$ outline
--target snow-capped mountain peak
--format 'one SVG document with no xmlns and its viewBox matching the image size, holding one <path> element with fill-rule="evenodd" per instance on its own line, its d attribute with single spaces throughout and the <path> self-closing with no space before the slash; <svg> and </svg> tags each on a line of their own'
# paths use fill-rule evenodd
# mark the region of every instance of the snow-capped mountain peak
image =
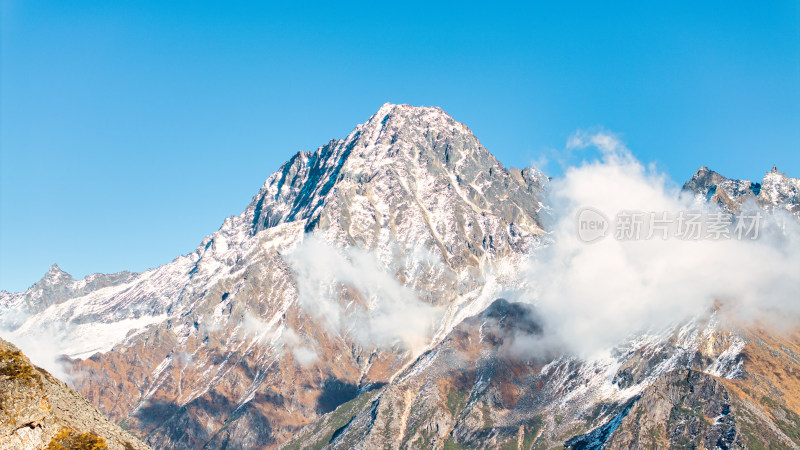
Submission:
<svg viewBox="0 0 800 450">
<path fill-rule="evenodd" d="M 535 169 L 507 169 L 483 147 L 469 129 L 438 108 L 385 104 L 364 123 L 357 126 L 344 138 L 331 141 L 312 152 L 298 152 L 268 179 L 241 215 L 229 218 L 192 252 L 162 266 L 139 274 L 93 275 L 77 282 L 53 269 L 44 280 L 60 280 L 39 307 L 30 307 L 42 294 L 35 288 L 7 296 L 19 305 L 4 337 L 23 345 L 43 330 L 56 335 L 60 347 L 52 350 L 75 357 L 76 388 L 89 397 L 115 400 L 98 405 L 119 421 L 124 418 L 147 434 L 153 431 L 140 413 L 162 402 L 174 403 L 180 409 L 163 416 L 164 427 L 170 428 L 185 420 L 202 420 L 204 430 L 220 430 L 221 435 L 195 439 L 223 439 L 247 429 L 247 422 L 269 416 L 277 425 L 258 432 L 284 436 L 297 426 L 295 415 L 315 417 L 315 402 L 305 397 L 281 400 L 293 404 L 289 409 L 264 397 L 264 392 L 280 387 L 285 394 L 302 378 L 308 393 L 323 393 L 329 383 L 351 383 L 360 387 L 384 382 L 417 355 L 402 344 L 408 329 L 370 318 L 384 310 L 402 311 L 390 303 L 400 295 L 385 290 L 390 286 L 419 308 L 436 312 L 437 319 L 419 329 L 432 329 L 422 340 L 443 336 L 463 318 L 481 311 L 492 299 L 512 261 L 522 259 L 541 234 L 538 196 L 547 178 Z M 332 329 L 319 307 L 301 301 L 298 259 L 291 254 L 307 240 L 311 232 L 327 252 L 343 254 L 354 273 L 371 272 L 364 278 L 378 277 L 378 295 L 362 282 L 323 280 L 326 295 L 347 314 L 358 310 L 363 323 L 346 320 Z M 380 351 L 366 337 L 395 328 Z M 207 401 L 224 391 L 230 407 L 219 409 Z M 171 447 L 169 433 L 154 432 L 151 443 Z M 224 420 L 236 411 L 241 420 L 226 426 Z M 298 371 L 298 364 L 310 364 L 318 369 Z"/>
<path fill-rule="evenodd" d="M 63 278 L 69 278 L 71 281 L 72 277 L 68 273 L 64 271 L 59 267 L 57 263 L 55 263 L 50 266 L 45 276 L 45 279 L 53 281 L 57 281 Z"/>
<path fill-rule="evenodd" d="M 692 191 L 702 200 L 710 200 L 730 211 L 735 211 L 748 199 L 754 200 L 758 204 L 763 207 L 783 209 L 796 214 L 800 214 L 800 179 L 792 178 L 780 172 L 775 165 L 764 176 L 760 183 L 746 180 L 729 179 L 703 166 L 694 175 L 684 186 L 684 190 Z"/>
</svg>

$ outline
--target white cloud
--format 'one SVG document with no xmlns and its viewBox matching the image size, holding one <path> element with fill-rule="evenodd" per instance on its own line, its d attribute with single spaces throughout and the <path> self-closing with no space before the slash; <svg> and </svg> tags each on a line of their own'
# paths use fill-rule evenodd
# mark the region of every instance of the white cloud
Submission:
<svg viewBox="0 0 800 450">
<path fill-rule="evenodd" d="M 243 329 L 246 334 L 254 338 L 260 345 L 272 345 L 275 350 L 281 352 L 291 352 L 295 359 L 300 365 L 305 366 L 311 364 L 319 358 L 318 354 L 313 348 L 313 339 L 309 337 L 302 337 L 292 328 L 286 324 L 271 325 L 248 310 L 244 316 L 242 324 Z"/>
<path fill-rule="evenodd" d="M 624 157 L 629 160 L 632 156 L 630 152 L 621 140 L 617 135 L 606 131 L 601 131 L 593 133 L 581 130 L 575 133 L 568 138 L 566 145 L 567 150 L 585 149 L 591 146 L 596 148 L 602 152 L 606 157 Z"/>
<path fill-rule="evenodd" d="M 267 321 L 263 320 L 249 310 L 245 312 L 242 322 L 242 328 L 246 334 L 255 338 L 260 344 L 266 344 L 272 340 L 277 330 L 275 326 L 269 324 Z"/>
<path fill-rule="evenodd" d="M 681 196 L 680 188 L 664 174 L 642 165 L 616 136 L 602 132 L 594 134 L 577 133 L 567 141 L 568 149 L 579 149 L 593 146 L 601 152 L 601 158 L 567 169 L 563 177 L 552 181 L 546 203 L 552 208 L 547 229 L 551 230 L 552 244 L 533 255 L 527 274 L 529 290 L 520 294 L 519 299 L 533 302 L 546 320 L 546 326 L 581 356 L 592 356 L 642 329 L 665 327 L 690 316 L 707 312 L 715 300 L 720 300 L 743 321 L 764 316 L 765 311 L 800 313 L 800 228 L 797 220 L 781 215 L 769 215 L 759 240 L 710 240 L 684 241 L 676 238 L 632 241 L 619 241 L 610 236 L 590 246 L 577 238 L 575 217 L 580 208 L 589 206 L 602 212 L 611 219 L 622 210 L 674 212 L 714 206 L 697 204 L 691 196 Z"/>
<path fill-rule="evenodd" d="M 315 235 L 306 235 L 303 242 L 289 254 L 285 255 L 295 273 L 299 289 L 298 297 L 300 305 L 311 314 L 321 318 L 330 331 L 337 333 L 348 333 L 363 345 L 384 347 L 398 345 L 416 351 L 421 350 L 429 342 L 434 324 L 441 315 L 440 309 L 418 299 L 413 290 L 401 284 L 373 254 L 358 248 L 336 248 Z"/>
<path fill-rule="evenodd" d="M 7 340 L 16 346 L 35 364 L 45 369 L 58 378 L 66 382 L 70 382 L 71 378 L 64 364 L 61 359 L 64 354 L 63 349 L 65 332 L 63 327 L 42 325 L 34 334 L 22 333 L 24 334 L 16 334 L 12 331 L 6 330 L 0 330 L 0 336 Z"/>
<path fill-rule="evenodd" d="M 317 353 L 312 349 L 308 347 L 298 347 L 294 349 L 293 348 L 292 353 L 294 357 L 301 366 L 306 366 L 314 362 L 318 359 Z"/>
</svg>

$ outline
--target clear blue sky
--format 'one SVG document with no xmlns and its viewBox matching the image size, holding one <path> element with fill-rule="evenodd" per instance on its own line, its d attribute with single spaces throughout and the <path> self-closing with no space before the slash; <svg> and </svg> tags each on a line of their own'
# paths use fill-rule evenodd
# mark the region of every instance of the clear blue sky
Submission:
<svg viewBox="0 0 800 450">
<path fill-rule="evenodd" d="M 654 161 L 680 182 L 703 164 L 731 177 L 759 178 L 774 164 L 790 175 L 800 176 L 800 1 L 759 2 L 544 2 L 483 6 L 461 2 L 446 6 L 404 2 L 371 2 L 346 6 L 300 2 L 275 7 L 267 2 L 79 1 L 2 0 L 0 64 L 0 289 L 21 290 L 38 280 L 54 261 L 74 275 L 152 268 L 190 251 L 228 216 L 240 213 L 269 174 L 297 150 L 311 150 L 333 138 L 342 137 L 386 102 L 440 106 L 472 129 L 488 149 L 507 165 L 524 167 L 549 149 L 562 148 L 567 137 L 576 130 L 599 126 L 620 133 L 641 160 Z"/>
</svg>

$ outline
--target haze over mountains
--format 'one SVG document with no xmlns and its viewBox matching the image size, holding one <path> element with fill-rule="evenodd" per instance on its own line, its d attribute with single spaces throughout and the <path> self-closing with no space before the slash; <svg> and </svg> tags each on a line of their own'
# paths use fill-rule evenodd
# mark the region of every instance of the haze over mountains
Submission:
<svg viewBox="0 0 800 450">
<path fill-rule="evenodd" d="M 156 448 L 372 447 L 442 447 L 446 445 L 528 448 L 695 444 L 725 448 L 769 444 L 796 448 L 800 443 L 799 347 L 794 318 L 779 329 L 765 315 L 754 322 L 751 312 L 762 308 L 787 317 L 797 311 L 797 223 L 799 181 L 771 170 L 758 186 L 700 169 L 684 187 L 688 196 L 634 159 L 623 144 L 610 135 L 576 136 L 571 145 L 601 147 L 604 160 L 568 170 L 562 179 L 552 181 L 538 170 L 505 168 L 468 129 L 438 108 L 387 104 L 343 139 L 333 140 L 313 152 L 299 152 L 271 175 L 241 215 L 229 218 L 191 253 L 143 273 L 96 274 L 77 281 L 54 265 L 42 280 L 23 293 L 0 293 L 1 334 L 55 374 L 66 379 L 98 409 Z M 574 207 L 590 205 L 612 213 L 625 208 L 659 212 L 694 205 L 736 212 L 750 205 L 787 214 L 771 214 L 764 242 L 647 242 L 633 250 L 611 239 L 593 247 L 574 243 Z"/>
</svg>

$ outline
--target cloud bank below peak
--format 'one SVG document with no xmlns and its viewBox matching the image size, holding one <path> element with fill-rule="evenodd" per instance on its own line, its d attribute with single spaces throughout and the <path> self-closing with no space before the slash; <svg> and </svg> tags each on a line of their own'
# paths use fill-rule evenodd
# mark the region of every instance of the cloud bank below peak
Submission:
<svg viewBox="0 0 800 450">
<path fill-rule="evenodd" d="M 596 150 L 599 156 L 566 168 L 563 176 L 550 182 L 546 203 L 550 206 L 546 227 L 549 231 L 550 244 L 533 253 L 524 277 L 527 288 L 519 294 L 519 300 L 533 303 L 543 316 L 550 332 L 558 336 L 571 350 L 586 358 L 598 354 L 642 330 L 658 330 L 709 311 L 715 301 L 720 301 L 742 321 L 800 314 L 800 271 L 800 223 L 788 214 L 763 212 L 764 217 L 758 239 L 681 239 L 677 237 L 630 240 L 614 239 L 614 220 L 620 212 L 631 211 L 665 213 L 674 218 L 681 212 L 695 211 L 707 214 L 721 213 L 715 205 L 700 202 L 692 196 L 683 194 L 678 185 L 653 165 L 644 166 L 615 134 L 604 131 L 592 133 L 580 131 L 567 139 L 566 152 Z M 576 217 L 587 206 L 602 213 L 611 221 L 608 237 L 589 245 L 578 237 Z M 756 206 L 747 204 L 745 208 L 755 210 Z"/>
</svg>

